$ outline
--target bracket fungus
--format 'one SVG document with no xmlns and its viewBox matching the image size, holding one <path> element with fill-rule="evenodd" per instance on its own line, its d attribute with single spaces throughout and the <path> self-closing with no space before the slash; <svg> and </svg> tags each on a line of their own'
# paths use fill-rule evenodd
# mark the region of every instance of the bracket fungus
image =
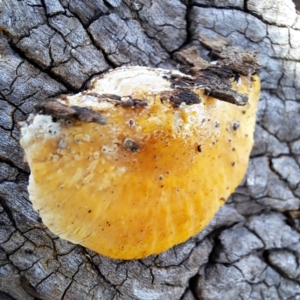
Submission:
<svg viewBox="0 0 300 300">
<path fill-rule="evenodd" d="M 113 70 L 92 80 L 88 89 L 76 95 L 66 95 L 39 103 L 34 114 L 21 124 L 21 140 L 31 171 L 29 186 L 30 199 L 40 214 L 45 225 L 57 235 L 74 243 L 80 244 L 106 256 L 117 259 L 136 259 L 159 253 L 186 240 L 203 229 L 241 181 L 247 168 L 250 152 L 253 145 L 253 135 L 257 102 L 259 97 L 260 83 L 258 76 L 254 74 L 243 76 L 225 66 L 212 65 L 206 69 L 185 68 L 185 73 L 174 70 L 153 69 L 146 67 L 124 67 Z"/>
</svg>

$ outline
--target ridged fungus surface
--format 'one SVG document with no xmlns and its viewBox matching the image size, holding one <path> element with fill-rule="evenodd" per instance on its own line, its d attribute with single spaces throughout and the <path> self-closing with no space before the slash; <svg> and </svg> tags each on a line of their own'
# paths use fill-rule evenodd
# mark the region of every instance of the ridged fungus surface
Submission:
<svg viewBox="0 0 300 300">
<path fill-rule="evenodd" d="M 21 125 L 22 136 L 21 140 L 31 171 L 29 187 L 30 199 L 40 214 L 45 225 L 57 235 L 74 243 L 80 244 L 108 257 L 119 259 L 136 259 L 159 253 L 186 240 L 203 229 L 242 180 L 247 168 L 249 156 L 253 143 L 253 135 L 257 102 L 259 97 L 260 83 L 257 75 L 239 76 L 223 67 L 194 71 L 190 74 L 173 71 L 143 67 L 127 67 L 116 69 L 93 80 L 88 90 L 75 95 L 66 95 L 40 103 L 36 108 L 37 112 Z"/>
</svg>

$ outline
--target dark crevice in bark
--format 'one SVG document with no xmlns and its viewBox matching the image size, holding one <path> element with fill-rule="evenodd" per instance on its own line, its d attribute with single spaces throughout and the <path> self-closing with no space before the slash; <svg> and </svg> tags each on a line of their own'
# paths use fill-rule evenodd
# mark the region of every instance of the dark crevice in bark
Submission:
<svg viewBox="0 0 300 300">
<path fill-rule="evenodd" d="M 285 215 L 286 218 L 286 222 L 289 227 L 294 228 L 300 232 L 300 214 L 299 212 L 298 221 L 296 217 L 292 217 L 290 210 L 282 213 Z M 299 226 L 298 230 L 297 227 L 297 226 Z"/>
<path fill-rule="evenodd" d="M 288 178 L 285 178 L 274 168 L 273 163 L 271 158 L 269 158 L 269 166 L 271 171 L 277 175 L 280 179 L 281 180 L 286 183 L 286 184 L 289 188 L 289 189 L 293 194 L 295 198 L 298 198 L 296 194 L 295 196 L 295 191 L 299 185 L 300 183 L 300 181 L 295 188 L 292 188 L 291 185 L 287 179 Z M 279 155 L 279 157 L 285 156 L 287 155 Z"/>
<path fill-rule="evenodd" d="M 248 0 L 244 0 L 244 4 L 243 9 L 245 12 L 248 12 Z"/>
<path fill-rule="evenodd" d="M 277 27 L 286 28 L 286 26 L 284 25 L 280 25 L 275 23 L 269 22 L 258 15 L 251 11 L 246 8 L 246 10 L 243 9 L 235 6 L 231 7 L 230 6 L 226 7 L 221 7 L 211 6 L 200 4 L 193 4 L 192 6 L 196 7 L 205 8 L 211 8 L 216 10 L 220 10 L 224 11 L 225 10 L 229 10 L 240 11 L 246 14 L 251 15 L 256 18 L 258 19 L 267 25 L 272 25 Z"/>
<path fill-rule="evenodd" d="M 108 16 L 111 14 L 115 13 L 114 11 L 115 7 L 111 6 L 108 2 L 103 0 L 105 5 L 111 9 L 106 12 L 102 12 L 102 11 L 96 15 L 92 18 L 90 18 L 86 24 L 85 24 L 79 16 L 70 6 L 69 1 L 65 1 L 67 5 L 65 7 L 62 3 L 63 8 L 68 10 L 70 14 L 77 18 L 78 20 L 88 33 L 88 29 L 92 23 L 96 21 L 103 16 Z M 127 3 L 122 2 L 127 6 L 128 6 Z M 94 45 L 96 46 L 95 43 Z"/>
<path fill-rule="evenodd" d="M 192 39 L 192 34 L 190 28 L 191 24 L 190 19 L 190 13 L 193 6 L 192 1 L 193 0 L 188 0 L 186 4 L 185 3 L 186 9 L 185 19 L 186 21 L 186 39 L 181 46 L 171 52 L 171 55 L 173 55 L 173 54 L 186 46 L 191 43 Z M 175 61 L 177 60 L 175 59 L 174 59 Z"/>
<path fill-rule="evenodd" d="M 103 55 L 107 64 L 110 66 L 115 66 L 113 62 L 109 59 L 108 54 L 102 49 L 96 45 L 94 38 L 88 29 L 93 22 L 97 20 L 101 17 L 104 16 L 109 15 L 112 13 L 102 14 L 96 18 L 87 25 L 84 24 L 79 16 L 74 12 L 72 12 L 69 8 L 69 4 L 68 7 L 69 12 L 73 14 L 80 23 L 85 30 L 85 31 L 92 43 Z M 87 81 L 92 80 L 90 79 L 96 75 L 104 73 L 105 71 L 103 72 L 96 73 L 90 76 L 90 77 L 86 82 L 82 84 L 82 87 L 85 87 Z"/>
<path fill-rule="evenodd" d="M 218 10 L 233 10 L 245 12 L 244 11 L 243 9 L 236 6 L 229 6 L 229 5 L 225 7 L 221 7 L 213 6 L 202 4 L 193 3 L 192 6 L 195 7 L 206 8 L 210 8 Z M 248 13 L 251 14 L 251 12 Z M 191 1 L 193 0 L 188 0 Z"/>
<path fill-rule="evenodd" d="M 3 300 L 18 300 L 20 299 L 16 299 L 12 297 L 8 294 L 2 291 L 0 291 L 0 299 Z"/>
<path fill-rule="evenodd" d="M 47 19 L 48 19 L 46 5 L 45 4 L 45 0 L 39 0 L 41 1 L 41 5 L 44 9 L 44 13 Z"/>
<path fill-rule="evenodd" d="M 277 60 L 281 60 L 283 62 L 291 62 L 298 63 L 299 61 L 299 60 L 287 58 L 279 57 L 277 56 L 267 55 L 271 58 Z M 284 75 L 284 74 L 283 72 L 282 76 L 279 80 L 280 83 L 280 80 Z M 278 82 L 278 87 L 280 87 L 280 85 Z M 275 89 L 274 91 L 276 91 Z"/>
<path fill-rule="evenodd" d="M 299 284 L 299 280 L 294 278 L 288 277 L 286 273 L 284 272 L 278 267 L 270 263 L 269 258 L 270 253 L 279 250 L 285 250 L 291 252 L 288 248 L 271 248 L 273 249 L 268 249 L 263 252 L 263 254 L 264 260 L 268 266 L 278 273 L 282 277 L 293 282 L 298 285 Z"/>
<path fill-rule="evenodd" d="M 42 297 L 35 289 L 31 284 L 29 280 L 25 277 L 27 276 L 21 274 L 21 285 L 26 292 L 36 300 L 42 300 Z"/>
<path fill-rule="evenodd" d="M 195 298 L 195 299 L 199 300 L 202 298 L 199 298 L 199 292 L 195 289 L 197 289 L 197 282 L 200 276 L 200 275 L 196 274 L 198 275 L 196 275 L 189 280 L 189 289 L 190 289 L 192 293 Z"/>
<path fill-rule="evenodd" d="M 105 281 L 103 282 L 105 282 L 110 285 L 114 286 L 116 285 L 114 285 L 101 273 L 100 269 L 94 261 L 91 261 L 91 264 L 93 268 L 101 279 Z"/>
<path fill-rule="evenodd" d="M 18 47 L 16 43 L 11 40 L 9 40 L 9 44 L 13 51 L 14 50 L 23 60 L 28 62 L 42 73 L 43 73 L 47 74 L 50 78 L 56 81 L 64 86 L 68 92 L 76 92 L 76 90 L 66 82 L 63 82 L 63 78 L 62 81 L 59 81 L 57 76 L 52 73 L 51 70 L 52 67 L 44 68 L 43 68 L 38 64 L 29 59 Z"/>
<path fill-rule="evenodd" d="M 16 229 L 17 227 L 17 225 L 15 221 L 12 213 L 10 209 L 10 206 L 9 206 L 4 198 L 0 196 L 0 203 L 8 217 L 10 221 Z"/>
<path fill-rule="evenodd" d="M 139 22 L 140 25 L 143 30 L 144 34 L 151 40 L 153 40 L 157 41 L 163 50 L 167 53 L 169 53 L 167 49 L 163 46 L 160 40 L 154 37 L 150 36 L 145 28 L 144 29 L 143 23 L 139 16 L 139 12 L 137 11 L 135 14 L 136 18 Z M 139 48 L 135 45 L 131 45 L 134 47 Z M 139 50 L 143 51 L 140 49 L 139 49 Z M 125 4 L 128 6 L 126 3 Z"/>
<path fill-rule="evenodd" d="M 80 265 L 79 264 L 77 270 L 76 271 L 73 275 L 69 284 L 66 288 L 61 298 L 61 300 L 63 300 L 65 298 L 66 294 L 71 286 L 74 280 L 74 278 L 79 271 L 80 266 L 83 265 L 84 263 L 84 262 L 80 264 Z"/>
<path fill-rule="evenodd" d="M 30 173 L 14 164 L 14 162 L 0 155 L 0 163 L 2 162 L 7 164 L 13 168 L 17 169 L 17 170 L 19 173 L 23 173 L 27 175 L 31 174 Z"/>
</svg>

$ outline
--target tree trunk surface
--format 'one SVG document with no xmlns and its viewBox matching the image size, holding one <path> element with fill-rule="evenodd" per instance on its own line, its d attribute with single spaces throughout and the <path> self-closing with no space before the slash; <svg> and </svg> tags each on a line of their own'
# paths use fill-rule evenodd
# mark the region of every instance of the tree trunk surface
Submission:
<svg viewBox="0 0 300 300">
<path fill-rule="evenodd" d="M 0 0 L 0 220 L 0 299 L 34 300 L 81 299 L 185 299 L 223 300 L 246 299 L 300 299 L 300 82 L 300 18 L 291 0 L 192 0 L 188 1 L 132 0 Z M 193 45 L 199 49 L 202 57 L 208 59 L 209 51 L 199 41 L 199 34 L 209 37 L 227 37 L 236 47 L 260 52 L 262 90 L 259 105 L 255 135 L 255 144 L 245 179 L 207 227 L 201 233 L 163 253 L 138 260 L 125 261 L 109 259 L 82 247 L 58 238 L 45 227 L 29 201 L 27 189 L 29 169 L 23 158 L 23 152 L 19 145 L 20 134 L 17 121 L 24 119 L 38 101 L 64 93 L 73 93 L 82 90 L 91 78 L 111 68 L 127 65 L 142 65 L 165 68 L 176 68 L 175 52 Z"/>
</svg>

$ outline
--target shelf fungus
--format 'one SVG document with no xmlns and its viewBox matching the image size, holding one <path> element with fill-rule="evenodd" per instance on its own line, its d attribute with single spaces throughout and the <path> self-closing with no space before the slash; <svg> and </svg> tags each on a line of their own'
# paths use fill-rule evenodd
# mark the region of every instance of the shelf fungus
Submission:
<svg viewBox="0 0 300 300">
<path fill-rule="evenodd" d="M 203 229 L 241 181 L 245 173 L 253 143 L 253 135 L 257 102 L 259 97 L 260 83 L 256 74 L 241 76 L 229 68 L 213 65 L 205 70 L 192 68 L 191 73 L 186 66 L 185 73 L 174 70 L 155 69 L 144 67 L 125 67 L 116 69 L 92 80 L 88 89 L 76 95 L 66 95 L 39 103 L 34 114 L 21 124 L 21 144 L 25 150 L 27 160 L 31 169 L 29 188 L 30 198 L 35 209 L 39 211 L 44 224 L 55 234 L 74 243 L 80 244 L 106 256 L 117 259 L 136 259 L 159 253 L 175 245 L 183 242 Z"/>
</svg>

